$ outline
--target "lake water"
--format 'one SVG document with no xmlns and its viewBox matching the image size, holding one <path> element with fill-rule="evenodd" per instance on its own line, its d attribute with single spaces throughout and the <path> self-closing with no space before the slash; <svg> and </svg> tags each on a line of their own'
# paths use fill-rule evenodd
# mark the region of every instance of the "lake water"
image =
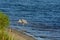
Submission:
<svg viewBox="0 0 60 40">
<path fill-rule="evenodd" d="M 0 11 L 2 11 L 6 14 L 9 15 L 10 21 L 11 21 L 10 24 L 11 28 L 16 29 L 19 31 L 22 30 L 24 30 L 26 34 L 27 34 L 34 37 L 38 40 L 60 40 L 60 0 L 0 0 Z M 20 19 L 24 19 L 28 21 L 28 24 L 26 25 L 19 24 L 18 21 Z"/>
</svg>

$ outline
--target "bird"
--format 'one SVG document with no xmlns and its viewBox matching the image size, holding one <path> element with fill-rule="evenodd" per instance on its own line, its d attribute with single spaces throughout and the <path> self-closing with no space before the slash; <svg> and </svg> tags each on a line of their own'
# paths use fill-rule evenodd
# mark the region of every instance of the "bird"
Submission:
<svg viewBox="0 0 60 40">
<path fill-rule="evenodd" d="M 24 24 L 22 25 L 28 24 L 27 20 L 23 19 L 19 19 L 18 22 L 19 23 Z"/>
</svg>

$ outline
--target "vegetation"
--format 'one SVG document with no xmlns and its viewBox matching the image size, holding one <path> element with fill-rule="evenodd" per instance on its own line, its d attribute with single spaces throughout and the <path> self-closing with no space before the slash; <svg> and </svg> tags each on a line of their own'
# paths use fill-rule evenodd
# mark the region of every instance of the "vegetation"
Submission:
<svg viewBox="0 0 60 40">
<path fill-rule="evenodd" d="M 9 19 L 7 15 L 2 12 L 0 12 L 0 40 L 11 40 L 11 38 L 8 33 L 9 32 L 6 32 L 7 27 L 8 29 L 9 23 Z"/>
</svg>

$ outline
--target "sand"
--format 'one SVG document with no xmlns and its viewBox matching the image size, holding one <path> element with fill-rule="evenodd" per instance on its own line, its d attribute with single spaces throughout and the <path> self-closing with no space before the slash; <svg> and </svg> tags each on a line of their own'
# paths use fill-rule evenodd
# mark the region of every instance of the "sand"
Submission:
<svg viewBox="0 0 60 40">
<path fill-rule="evenodd" d="M 16 29 L 12 29 L 12 32 L 11 30 L 10 28 L 8 32 L 10 33 L 8 34 L 14 37 L 14 40 L 37 40 L 31 36 L 26 35 L 26 34 L 21 31 L 17 31 Z"/>
</svg>

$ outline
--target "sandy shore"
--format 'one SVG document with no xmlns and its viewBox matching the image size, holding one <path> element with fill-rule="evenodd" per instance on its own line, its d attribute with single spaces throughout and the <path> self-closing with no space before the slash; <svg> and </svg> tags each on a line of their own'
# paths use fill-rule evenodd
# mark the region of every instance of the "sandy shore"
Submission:
<svg viewBox="0 0 60 40">
<path fill-rule="evenodd" d="M 11 29 L 9 29 L 9 34 L 14 37 L 15 40 L 37 40 L 31 36 L 26 35 L 26 34 L 21 31 L 18 31 L 14 29 L 13 28 L 11 32 Z"/>
</svg>

